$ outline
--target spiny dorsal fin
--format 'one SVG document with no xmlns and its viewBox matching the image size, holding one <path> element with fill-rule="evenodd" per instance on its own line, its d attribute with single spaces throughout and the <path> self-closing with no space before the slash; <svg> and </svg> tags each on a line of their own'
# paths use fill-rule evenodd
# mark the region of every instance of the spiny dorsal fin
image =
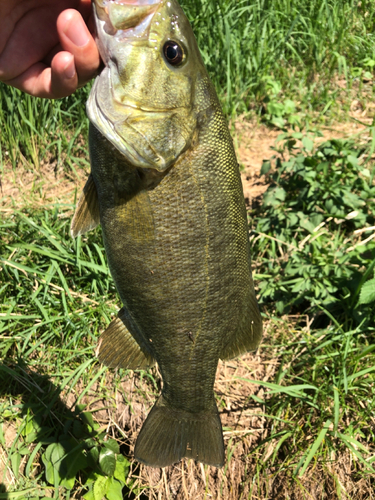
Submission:
<svg viewBox="0 0 375 500">
<path fill-rule="evenodd" d="M 96 354 L 100 362 L 111 368 L 138 369 L 144 369 L 153 365 L 154 361 L 153 357 L 142 349 L 129 331 L 125 323 L 127 318 L 125 310 L 121 309 L 118 314 L 117 318 L 113 320 L 103 334 L 99 338 Z"/>
<path fill-rule="evenodd" d="M 96 227 L 100 223 L 99 206 L 96 188 L 92 175 L 90 174 L 77 204 L 74 216 L 71 225 L 71 233 L 72 237 L 76 237 L 82 235 Z"/>
</svg>

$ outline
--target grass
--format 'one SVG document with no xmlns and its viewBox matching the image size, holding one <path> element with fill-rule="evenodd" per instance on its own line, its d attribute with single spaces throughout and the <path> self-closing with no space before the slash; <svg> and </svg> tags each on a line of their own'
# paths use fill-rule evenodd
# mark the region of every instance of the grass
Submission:
<svg viewBox="0 0 375 500">
<path fill-rule="evenodd" d="M 303 0 L 298 2 L 287 0 L 190 0 L 182 3 L 193 26 L 207 69 L 217 88 L 225 113 L 232 118 L 240 114 L 260 115 L 268 122 L 273 123 L 274 118 L 285 114 L 294 116 L 295 111 L 302 113 L 308 121 L 330 120 L 348 112 L 354 98 L 359 99 L 365 108 L 373 97 L 372 82 L 375 63 L 374 36 L 375 7 L 372 1 L 336 0 Z M 87 135 L 87 122 L 84 105 L 88 95 L 89 87 L 79 90 L 74 96 L 57 101 L 49 101 L 22 96 L 20 92 L 0 84 L 0 165 L 11 162 L 14 168 L 21 163 L 28 168 L 38 168 L 41 162 L 48 161 L 57 169 L 61 167 L 74 171 L 85 162 L 83 146 L 76 139 Z M 338 80 L 344 80 L 344 87 L 336 85 Z"/>
<path fill-rule="evenodd" d="M 0 167 L 11 164 L 14 169 L 21 166 L 27 170 L 38 171 L 43 164 L 47 163 L 54 167 L 56 171 L 62 168 L 75 174 L 78 168 L 88 166 L 86 144 L 80 140 L 82 136 L 87 138 L 88 122 L 85 112 L 85 103 L 89 94 L 89 86 L 78 91 L 71 97 L 54 101 L 33 98 L 3 84 L 0 84 L 0 120 L 2 133 L 0 139 Z"/>
<path fill-rule="evenodd" d="M 32 480 L 34 495 L 50 481 L 58 493 L 61 487 L 72 489 L 79 471 L 94 470 L 97 462 L 99 467 L 102 448 L 109 451 L 106 456 L 120 452 L 116 444 L 113 453 L 103 441 L 100 431 L 89 413 L 84 412 L 85 405 L 80 405 L 80 400 L 95 381 L 102 376 L 105 370 L 97 366 L 92 350 L 99 329 L 110 322 L 109 314 L 115 311 L 115 290 L 107 268 L 103 248 L 97 244 L 97 234 L 82 243 L 81 239 L 72 240 L 69 233 L 70 213 L 58 207 L 53 211 L 30 214 L 16 213 L 1 225 L 1 301 L 0 326 L 1 344 L 0 365 L 2 420 L 0 442 L 3 447 L 2 482 L 7 479 L 16 483 L 16 491 L 27 490 Z M 72 409 L 62 403 L 60 395 L 64 393 L 66 398 L 75 390 L 78 382 L 86 387 L 75 400 Z M 22 421 L 13 442 L 7 441 L 5 430 Z M 61 459 L 67 455 L 66 463 L 73 459 L 73 468 L 67 469 L 64 463 L 54 467 L 56 455 Z M 34 466 L 35 456 L 39 456 L 39 466 Z M 56 484 L 54 473 L 55 469 L 59 474 Z M 118 476 L 123 464 L 117 465 Z M 104 461 L 104 466 L 113 474 Z"/>
<path fill-rule="evenodd" d="M 303 101 L 302 106 L 312 110 L 327 111 L 333 103 L 337 89 L 334 81 L 339 73 L 344 76 L 349 87 L 367 71 L 371 70 L 374 57 L 373 28 L 375 10 L 372 2 L 336 1 L 321 0 L 294 2 L 284 0 L 232 1 L 224 0 L 218 1 L 186 2 L 186 9 L 193 24 L 208 69 L 221 93 L 225 110 L 228 114 L 245 113 L 268 97 L 275 85 L 279 84 L 286 94 Z"/>
<path fill-rule="evenodd" d="M 345 190 L 342 199 L 355 204 L 355 193 L 365 191 L 359 180 L 373 187 L 372 162 L 365 160 L 372 150 L 370 141 L 326 143 L 315 149 L 304 137 L 283 136 L 290 158 L 273 173 L 270 162 L 263 167 L 272 182 L 257 210 L 257 220 L 263 231 L 256 231 L 258 241 L 253 243 L 257 282 L 267 307 L 265 340 L 259 353 L 220 366 L 216 398 L 223 420 L 228 458 L 227 469 L 218 473 L 206 467 L 200 488 L 215 497 L 221 490 L 226 498 L 301 498 L 315 485 L 311 498 L 366 498 L 375 477 L 374 404 L 375 361 L 373 275 L 374 250 L 371 238 L 352 256 L 358 269 L 369 270 L 351 291 L 342 280 L 335 281 L 338 267 L 327 260 L 332 250 L 321 251 L 340 238 L 342 254 L 356 242 L 347 236 L 357 227 L 355 220 L 332 225 L 324 241 L 315 238 L 317 247 L 305 253 L 300 243 L 314 236 L 316 213 L 323 213 L 323 221 L 333 216 L 319 209 L 322 190 L 310 188 L 309 166 L 317 173 L 321 165 L 330 161 L 331 190 L 335 189 L 335 168 L 339 168 L 338 189 Z M 107 266 L 99 229 L 82 239 L 72 240 L 69 233 L 72 206 L 57 205 L 54 210 L 27 210 L 15 212 L 0 223 L 0 337 L 1 420 L 0 425 L 1 481 L 4 485 L 0 498 L 7 498 L 12 492 L 23 493 L 25 498 L 55 497 L 60 498 L 112 499 L 121 494 L 127 499 L 139 494 L 153 499 L 159 484 L 147 469 L 132 462 L 131 450 L 143 419 L 159 391 L 161 382 L 157 369 L 134 374 L 122 371 L 119 376 L 98 365 L 93 355 L 97 337 L 120 306 Z M 311 252 L 320 255 L 323 269 L 331 265 L 333 273 L 327 273 L 328 303 L 319 294 L 321 277 L 308 283 L 300 301 L 300 289 L 290 288 L 291 274 L 287 260 L 278 256 L 284 246 L 293 244 L 301 250 L 292 253 L 311 266 Z M 187 463 L 184 479 L 180 467 L 166 468 L 165 483 L 192 489 L 203 471 Z M 283 215 L 304 211 L 303 217 L 314 222 L 312 230 L 306 221 L 299 232 L 282 225 Z M 280 318 L 281 308 L 271 292 L 275 283 L 285 302 L 292 304 L 294 316 L 287 320 Z M 361 203 L 357 208 L 359 226 L 371 229 L 373 209 Z M 365 283 L 370 283 L 366 301 L 357 300 Z M 335 204 L 338 218 L 353 208 Z M 275 196 L 275 189 L 285 189 L 282 195 Z M 259 371 L 259 366 L 272 367 L 270 371 Z M 354 298 L 352 308 L 342 305 Z M 298 149 L 296 139 L 302 139 L 302 149 Z M 279 226 L 271 226 L 274 218 Z M 164 495 L 171 493 L 167 485 Z M 331 301 L 337 310 L 330 310 Z"/>
<path fill-rule="evenodd" d="M 182 2 L 192 22 L 207 67 L 221 95 L 226 113 L 245 113 L 267 97 L 271 87 L 278 82 L 285 93 L 303 100 L 303 107 L 327 112 L 333 103 L 337 89 L 334 81 L 339 73 L 344 76 L 349 87 L 367 71 L 372 70 L 374 58 L 373 30 L 375 10 L 373 3 L 368 1 L 359 3 L 351 0 L 304 0 L 297 2 L 286 0 L 220 0 L 216 2 L 210 0 Z"/>
<path fill-rule="evenodd" d="M 31 203 L 22 210 L 0 212 L 0 498 L 85 498 L 89 500 L 128 498 L 167 498 L 284 499 L 371 499 L 375 477 L 374 412 L 375 353 L 374 194 L 374 128 L 370 125 L 365 134 L 350 141 L 332 141 L 316 146 L 313 141 L 315 132 L 303 127 L 310 121 L 328 120 L 349 109 L 353 96 L 365 102 L 372 94 L 370 81 L 375 61 L 373 33 L 375 8 L 372 1 L 285 1 L 189 0 L 186 6 L 208 69 L 217 87 L 227 116 L 254 113 L 285 132 L 275 147 L 275 157 L 264 163 L 262 172 L 271 186 L 251 213 L 254 266 L 266 328 L 265 338 L 259 352 L 220 365 L 216 386 L 217 400 L 224 428 L 227 462 L 222 472 L 188 462 L 159 472 L 138 465 L 131 459 L 135 439 L 147 413 L 160 390 L 159 371 L 113 373 L 97 363 L 93 354 L 97 337 L 120 307 L 108 268 L 99 228 L 84 238 L 70 239 L 69 228 L 73 205 L 56 202 L 53 209 L 35 209 Z M 2 170 L 13 168 L 43 176 L 45 164 L 70 176 L 88 168 L 86 139 L 87 125 L 84 108 L 88 87 L 61 101 L 36 100 L 0 84 L 0 163 Z M 344 90 L 336 83 L 344 79 Z"/>
</svg>

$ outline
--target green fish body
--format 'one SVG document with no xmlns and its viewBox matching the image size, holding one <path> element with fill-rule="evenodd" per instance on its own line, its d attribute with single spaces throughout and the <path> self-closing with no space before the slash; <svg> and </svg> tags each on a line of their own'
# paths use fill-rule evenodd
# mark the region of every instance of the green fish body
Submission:
<svg viewBox="0 0 375 500">
<path fill-rule="evenodd" d="M 111 3 L 97 0 L 95 4 L 99 45 L 106 67 L 95 82 L 88 104 L 88 114 L 91 121 L 89 139 L 92 172 L 79 202 L 72 224 L 72 235 L 82 234 L 101 222 L 109 267 L 123 304 L 118 316 L 100 337 L 97 352 L 100 361 L 111 367 L 138 369 L 158 363 L 163 381 L 162 393 L 146 419 L 136 443 L 135 458 L 148 465 L 162 468 L 186 457 L 219 467 L 224 465 L 224 450 L 221 426 L 213 390 L 218 360 L 231 358 L 258 347 L 262 334 L 262 325 L 253 287 L 246 211 L 238 165 L 230 135 L 216 93 L 204 67 L 191 27 L 176 0 Z"/>
</svg>

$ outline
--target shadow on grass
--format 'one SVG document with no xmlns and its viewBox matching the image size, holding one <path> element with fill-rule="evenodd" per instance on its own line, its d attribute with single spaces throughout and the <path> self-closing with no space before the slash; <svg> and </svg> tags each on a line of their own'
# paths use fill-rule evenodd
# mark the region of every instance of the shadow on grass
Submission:
<svg viewBox="0 0 375 500">
<path fill-rule="evenodd" d="M 3 359 L 0 365 L 0 398 L 13 398 L 14 416 L 10 417 L 17 420 L 18 441 L 27 445 L 34 444 L 38 449 L 41 457 L 39 461 L 41 466 L 37 473 L 36 482 L 54 484 L 68 490 L 73 489 L 78 478 L 80 484 L 84 484 L 89 475 L 94 472 L 101 474 L 98 464 L 99 447 L 100 443 L 97 432 L 93 428 L 94 424 L 90 413 L 85 413 L 83 405 L 78 405 L 74 408 L 67 407 L 60 398 L 61 389 L 53 384 L 48 375 L 41 374 L 32 369 L 22 360 Z M 123 492 L 123 499 L 130 499 L 137 497 L 125 486 Z M 0 499 L 8 498 L 6 485 L 0 483 Z M 58 471 L 58 481 L 56 484 L 56 471 Z M 15 449 L 19 445 L 15 443 Z"/>
<path fill-rule="evenodd" d="M 0 483 L 0 499 L 3 500 L 8 499 L 9 497 L 9 496 L 6 492 L 6 486 L 2 483 Z"/>
</svg>

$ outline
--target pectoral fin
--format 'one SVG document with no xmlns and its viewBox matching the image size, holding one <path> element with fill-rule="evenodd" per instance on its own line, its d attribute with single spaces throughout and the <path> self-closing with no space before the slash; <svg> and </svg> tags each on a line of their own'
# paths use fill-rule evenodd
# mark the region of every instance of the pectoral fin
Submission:
<svg viewBox="0 0 375 500">
<path fill-rule="evenodd" d="M 129 331 L 126 323 L 130 323 L 125 310 L 121 309 L 118 314 L 117 318 L 113 320 L 103 334 L 99 338 L 98 346 L 96 351 L 96 355 L 100 362 L 111 368 L 138 369 L 144 369 L 154 365 L 154 360 L 151 354 L 141 347 Z"/>
<path fill-rule="evenodd" d="M 96 188 L 92 175 L 90 174 L 77 204 L 75 213 L 71 225 L 71 233 L 72 237 L 76 237 L 82 235 L 96 227 L 100 223 L 99 206 Z"/>
</svg>

